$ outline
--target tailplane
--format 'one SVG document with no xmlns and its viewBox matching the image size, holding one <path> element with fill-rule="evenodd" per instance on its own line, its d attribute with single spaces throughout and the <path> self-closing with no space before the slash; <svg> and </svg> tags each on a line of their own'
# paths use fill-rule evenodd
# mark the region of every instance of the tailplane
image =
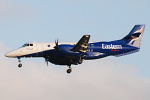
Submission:
<svg viewBox="0 0 150 100">
<path fill-rule="evenodd" d="M 145 26 L 146 25 L 135 25 L 128 35 L 126 36 L 122 39 L 125 43 L 125 44 L 136 47 L 140 48 L 140 46 L 143 34 Z"/>
</svg>

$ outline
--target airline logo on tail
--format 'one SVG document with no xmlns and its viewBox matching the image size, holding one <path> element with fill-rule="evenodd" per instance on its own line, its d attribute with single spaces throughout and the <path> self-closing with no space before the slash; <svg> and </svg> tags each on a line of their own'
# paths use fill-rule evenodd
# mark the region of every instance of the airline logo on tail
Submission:
<svg viewBox="0 0 150 100">
<path fill-rule="evenodd" d="M 140 30 L 141 33 L 143 33 L 144 29 L 144 25 Z"/>
<path fill-rule="evenodd" d="M 133 33 L 139 33 L 137 32 L 143 33 L 144 29 L 144 26 L 142 27 L 138 30 Z"/>
</svg>

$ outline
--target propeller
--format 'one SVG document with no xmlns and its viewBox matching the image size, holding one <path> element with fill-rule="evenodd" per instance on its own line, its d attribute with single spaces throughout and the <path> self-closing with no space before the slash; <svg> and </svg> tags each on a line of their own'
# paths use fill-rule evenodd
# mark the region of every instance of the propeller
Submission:
<svg viewBox="0 0 150 100">
<path fill-rule="evenodd" d="M 55 40 L 55 45 L 57 46 L 53 47 L 57 50 L 59 50 L 58 41 L 58 40 L 59 39 Z"/>
<path fill-rule="evenodd" d="M 48 61 L 46 57 L 45 60 L 45 64 L 46 62 L 48 67 Z"/>
</svg>

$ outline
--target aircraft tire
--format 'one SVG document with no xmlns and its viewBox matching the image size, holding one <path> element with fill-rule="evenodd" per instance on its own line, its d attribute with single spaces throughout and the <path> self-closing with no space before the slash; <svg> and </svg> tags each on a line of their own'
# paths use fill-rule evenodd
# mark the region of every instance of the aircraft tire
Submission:
<svg viewBox="0 0 150 100">
<path fill-rule="evenodd" d="M 73 70 L 69 69 L 67 71 L 68 74 L 72 72 L 71 71 Z"/>
<path fill-rule="evenodd" d="M 80 60 L 79 59 L 78 64 L 81 64 L 83 61 L 84 60 Z"/>
<path fill-rule="evenodd" d="M 21 68 L 22 66 L 22 64 L 19 64 L 18 67 Z"/>
</svg>

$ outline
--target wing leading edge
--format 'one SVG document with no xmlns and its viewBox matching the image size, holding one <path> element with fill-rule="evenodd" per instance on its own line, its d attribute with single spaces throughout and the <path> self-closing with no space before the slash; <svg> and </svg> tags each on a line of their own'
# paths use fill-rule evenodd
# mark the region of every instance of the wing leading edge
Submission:
<svg viewBox="0 0 150 100">
<path fill-rule="evenodd" d="M 83 36 L 74 47 L 74 48 L 71 50 L 75 52 L 79 52 L 83 53 L 87 52 L 89 44 L 88 46 L 88 44 L 90 37 L 90 35 L 83 35 Z"/>
</svg>

